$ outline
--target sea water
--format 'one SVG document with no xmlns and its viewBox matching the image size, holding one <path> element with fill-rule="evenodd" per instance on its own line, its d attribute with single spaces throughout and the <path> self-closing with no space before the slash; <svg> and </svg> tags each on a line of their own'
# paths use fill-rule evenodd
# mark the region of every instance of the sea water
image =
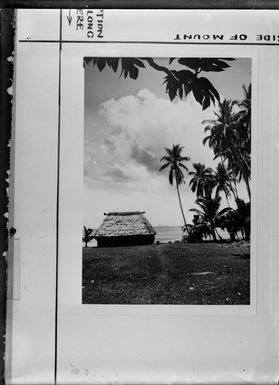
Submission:
<svg viewBox="0 0 279 385">
<path fill-rule="evenodd" d="M 154 228 L 157 234 L 156 234 L 155 238 L 155 242 L 157 241 L 161 243 L 166 243 L 170 242 L 181 241 L 183 234 L 183 232 L 180 226 L 159 226 Z"/>
<path fill-rule="evenodd" d="M 159 226 L 155 227 L 156 234 L 157 233 L 155 237 L 155 242 L 159 241 L 161 243 L 166 243 L 170 242 L 181 241 L 183 236 L 183 235 L 187 235 L 187 232 L 183 232 L 180 226 Z M 220 235 L 223 240 L 229 240 L 230 238 L 228 232 L 219 228 L 217 230 L 219 235 Z M 213 238 L 209 237 L 208 236 L 207 240 Z M 219 238 L 217 234 L 217 238 L 219 241 Z"/>
</svg>

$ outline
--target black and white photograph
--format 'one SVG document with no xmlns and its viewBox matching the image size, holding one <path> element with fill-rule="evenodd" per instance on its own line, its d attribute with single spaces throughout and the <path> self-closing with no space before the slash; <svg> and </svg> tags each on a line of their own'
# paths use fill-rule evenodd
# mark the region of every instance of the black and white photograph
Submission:
<svg viewBox="0 0 279 385">
<path fill-rule="evenodd" d="M 241 305 L 250 305 L 250 255 L 252 182 L 251 177 L 251 138 L 254 134 L 251 118 L 252 61 L 250 57 L 84 57 L 84 158 L 82 256 L 82 304 Z"/>
</svg>

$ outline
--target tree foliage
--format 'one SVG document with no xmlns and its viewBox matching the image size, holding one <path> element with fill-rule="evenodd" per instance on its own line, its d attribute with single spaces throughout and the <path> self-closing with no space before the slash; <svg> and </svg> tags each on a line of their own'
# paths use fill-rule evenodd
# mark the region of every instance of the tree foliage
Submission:
<svg viewBox="0 0 279 385">
<path fill-rule="evenodd" d="M 251 85 L 247 88 L 243 86 L 245 93 L 245 99 L 240 103 L 226 99 L 218 104 L 218 112 L 215 112 L 216 119 L 202 121 L 206 126 L 204 130 L 209 133 L 203 140 L 204 145 L 208 143 L 209 147 L 213 149 L 215 158 L 220 158 L 223 169 L 227 174 L 231 192 L 232 192 L 237 203 L 239 203 L 238 198 L 237 186 L 236 182 L 244 181 L 246 185 L 249 198 L 250 199 L 251 195 L 249 182 L 251 174 L 251 129 L 250 125 L 251 117 Z M 241 108 L 236 110 L 233 107 L 237 105 Z"/>
<path fill-rule="evenodd" d="M 233 58 L 171 58 L 169 61 L 169 67 L 163 66 L 159 64 L 152 58 L 132 58 L 84 57 L 84 65 L 90 65 L 91 63 L 98 68 L 101 73 L 106 66 L 114 72 L 120 71 L 120 77 L 129 78 L 136 80 L 139 74 L 139 70 L 146 68 L 147 65 L 155 70 L 166 73 L 163 82 L 165 88 L 171 102 L 177 97 L 181 99 L 186 98 L 191 92 L 196 100 L 202 107 L 203 110 L 209 107 L 210 105 L 220 101 L 220 97 L 219 93 L 212 83 L 205 77 L 199 75 L 203 72 L 221 72 L 230 67 L 227 62 L 234 60 Z M 181 67 L 181 70 L 177 70 L 177 67 Z"/>
<path fill-rule="evenodd" d="M 160 167 L 159 171 L 161 171 L 168 167 L 170 168 L 169 175 L 169 182 L 172 186 L 174 180 L 178 186 L 183 183 L 184 183 L 184 174 L 182 170 L 183 168 L 187 173 L 189 169 L 185 166 L 184 162 L 190 161 L 190 158 L 186 156 L 182 156 L 182 151 L 184 147 L 183 147 L 178 144 L 177 145 L 173 145 L 172 149 L 166 148 L 165 149 L 165 153 L 166 151 L 167 155 L 163 156 L 160 161 L 164 161 L 165 163 Z"/>
<path fill-rule="evenodd" d="M 241 232 L 244 238 L 248 240 L 250 237 L 250 202 L 247 203 L 240 199 L 239 200 L 237 209 L 230 209 L 223 213 L 219 216 L 216 224 L 223 230 L 227 230 L 230 235 L 231 241 L 235 241 L 236 235 L 239 232 Z"/>
<path fill-rule="evenodd" d="M 212 192 L 212 190 L 215 185 L 215 181 L 214 177 L 213 170 L 210 168 L 205 167 L 205 165 L 200 163 L 193 163 L 193 167 L 194 171 L 190 171 L 189 174 L 192 177 L 189 183 L 191 190 L 197 194 L 197 197 L 206 196 L 210 196 Z"/>
<path fill-rule="evenodd" d="M 227 208 L 219 211 L 221 201 L 221 197 L 213 197 L 215 198 L 209 197 L 199 197 L 196 201 L 196 203 L 199 208 L 190 209 L 190 211 L 195 212 L 199 217 L 199 223 L 197 224 L 202 224 L 207 226 L 208 230 L 212 236 L 215 241 L 216 239 L 216 230 L 218 218 L 226 211 L 228 210 Z"/>
<path fill-rule="evenodd" d="M 87 247 L 89 242 L 94 239 L 93 233 L 93 229 L 92 228 L 88 228 L 85 226 L 83 226 L 83 234 L 82 239 L 85 244 L 85 247 Z"/>
<path fill-rule="evenodd" d="M 224 164 L 220 162 L 217 166 L 214 175 L 215 182 L 216 188 L 216 193 L 215 191 L 216 196 L 219 196 L 222 191 L 225 195 L 228 203 L 228 198 L 230 197 L 231 193 L 230 188 L 231 190 L 230 180 L 232 179 L 232 175 L 231 171 L 227 170 L 225 165 Z"/>
</svg>

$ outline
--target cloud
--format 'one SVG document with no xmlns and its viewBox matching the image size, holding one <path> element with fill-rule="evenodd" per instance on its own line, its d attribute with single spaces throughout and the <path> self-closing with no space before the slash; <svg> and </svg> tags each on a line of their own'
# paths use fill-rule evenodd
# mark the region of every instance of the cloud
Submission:
<svg viewBox="0 0 279 385">
<path fill-rule="evenodd" d="M 158 159 L 157 154 L 150 149 L 139 148 L 139 146 L 133 146 L 131 152 L 131 156 L 133 160 L 146 167 L 147 170 L 151 172 L 157 172 L 158 170 Z"/>
<path fill-rule="evenodd" d="M 164 148 L 177 144 L 184 146 L 184 154 L 191 157 L 192 162 L 202 162 L 212 167 L 212 151 L 202 145 L 204 134 L 201 122 L 205 119 L 213 118 L 212 108 L 202 112 L 200 105 L 191 97 L 184 101 L 171 102 L 167 99 L 156 97 L 150 90 L 142 89 L 135 95 L 129 95 L 116 99 L 110 99 L 100 105 L 98 112 L 98 125 L 93 136 L 87 135 L 85 142 L 85 175 L 87 179 L 111 183 L 139 184 L 151 180 L 157 180 L 159 186 L 159 179 L 163 178 L 167 179 L 163 173 L 159 173 L 160 159 L 164 154 Z"/>
</svg>

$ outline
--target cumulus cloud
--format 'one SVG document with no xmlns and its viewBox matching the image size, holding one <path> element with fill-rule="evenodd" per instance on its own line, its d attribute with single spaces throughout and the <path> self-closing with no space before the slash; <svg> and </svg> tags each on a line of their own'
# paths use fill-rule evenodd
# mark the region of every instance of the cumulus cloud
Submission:
<svg viewBox="0 0 279 385">
<path fill-rule="evenodd" d="M 103 123 L 98 125 L 94 136 L 85 139 L 85 175 L 88 180 L 119 183 L 138 183 L 153 179 L 158 180 L 164 176 L 158 172 L 160 165 L 160 159 L 164 154 L 164 147 L 170 147 L 174 144 L 180 144 L 184 147 L 184 154 L 191 157 L 192 162 L 203 162 L 212 167 L 212 152 L 201 144 L 204 136 L 203 128 L 201 124 L 202 120 L 212 118 L 213 112 L 209 109 L 202 111 L 200 105 L 192 98 L 174 103 L 166 99 L 156 97 L 150 90 L 142 89 L 135 95 L 124 96 L 116 100 L 112 98 L 99 106 L 98 114 Z"/>
</svg>

